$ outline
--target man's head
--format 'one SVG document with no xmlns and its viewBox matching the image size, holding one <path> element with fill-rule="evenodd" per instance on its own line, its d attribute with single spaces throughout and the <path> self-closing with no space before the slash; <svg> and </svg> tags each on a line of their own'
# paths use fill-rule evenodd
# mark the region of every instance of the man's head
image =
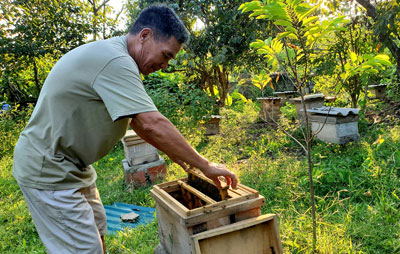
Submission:
<svg viewBox="0 0 400 254">
<path fill-rule="evenodd" d="M 147 75 L 160 69 L 166 69 L 169 61 L 174 58 L 180 49 L 182 44 L 188 41 L 189 38 L 188 33 L 182 22 L 172 10 L 165 6 L 151 6 L 142 11 L 129 32 L 128 37 L 128 52 L 133 57 L 139 68 L 139 70 L 142 74 Z"/>
<path fill-rule="evenodd" d="M 166 6 L 158 5 L 160 6 L 155 5 L 147 8 L 142 11 L 132 27 L 129 32 L 131 35 L 136 35 L 145 28 L 150 28 L 154 34 L 154 38 L 158 41 L 166 41 L 172 36 L 181 44 L 188 42 L 189 37 L 188 33 L 184 25 L 174 11 Z"/>
</svg>

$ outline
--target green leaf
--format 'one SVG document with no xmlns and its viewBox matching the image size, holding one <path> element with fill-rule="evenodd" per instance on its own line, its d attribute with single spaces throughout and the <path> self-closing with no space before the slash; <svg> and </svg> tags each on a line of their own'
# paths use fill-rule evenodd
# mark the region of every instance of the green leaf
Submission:
<svg viewBox="0 0 400 254">
<path fill-rule="evenodd" d="M 297 33 L 296 29 L 292 27 L 286 27 L 286 30 L 291 32 L 295 34 Z"/>
<path fill-rule="evenodd" d="M 291 2 L 290 5 L 293 9 L 294 8 L 303 0 L 295 0 Z"/>
<path fill-rule="evenodd" d="M 299 40 L 298 39 L 298 37 L 296 35 L 289 31 L 290 32 L 287 32 L 279 33 L 276 38 L 280 40 L 287 37 L 291 39 Z"/>
<path fill-rule="evenodd" d="M 254 42 L 250 43 L 250 47 L 255 48 L 262 48 L 265 44 L 265 42 L 261 40 L 257 40 Z"/>
<path fill-rule="evenodd" d="M 390 59 L 388 55 L 382 54 L 378 54 L 380 55 L 377 55 L 373 58 L 376 60 L 380 63 L 384 65 L 386 65 L 390 66 L 393 64 L 390 61 Z"/>
<path fill-rule="evenodd" d="M 279 20 L 277 19 L 285 20 L 291 22 L 291 20 L 285 8 L 285 5 L 281 3 L 277 2 L 274 1 L 274 2 L 269 3 L 266 7 L 267 10 L 270 15 L 270 19 L 273 20 Z"/>
<path fill-rule="evenodd" d="M 262 48 L 260 49 L 258 49 L 257 54 L 261 54 L 262 55 L 271 53 L 270 52 L 270 51 L 266 49 Z"/>
<path fill-rule="evenodd" d="M 277 54 L 279 54 L 282 50 L 283 46 L 282 42 L 277 39 L 273 39 L 271 43 L 271 49 Z"/>
<path fill-rule="evenodd" d="M 307 17 L 309 15 L 315 11 L 319 6 L 320 5 L 317 5 L 315 6 L 303 14 L 298 17 L 299 19 L 299 21 L 301 21 Z"/>
<path fill-rule="evenodd" d="M 275 26 L 276 25 L 279 25 L 287 27 L 293 27 L 291 22 L 290 22 L 286 20 L 276 20 L 278 21 L 274 21 Z"/>
<path fill-rule="evenodd" d="M 256 18 L 257 19 L 268 19 L 268 16 L 266 15 L 261 15 Z"/>
<path fill-rule="evenodd" d="M 299 54 L 296 59 L 298 62 L 303 56 L 304 58 L 304 54 Z"/>
<path fill-rule="evenodd" d="M 352 62 L 355 63 L 357 62 L 358 58 L 357 54 L 355 52 L 351 51 L 350 53 L 350 57 Z"/>
<path fill-rule="evenodd" d="M 232 104 L 232 97 L 228 94 L 225 100 L 225 104 L 229 106 L 233 105 Z"/>
<path fill-rule="evenodd" d="M 262 89 L 261 84 L 257 82 L 253 82 L 253 85 L 260 89 L 261 91 Z"/>
<path fill-rule="evenodd" d="M 317 16 L 313 16 L 308 18 L 307 18 L 303 20 L 303 26 L 307 26 L 309 23 L 314 22 L 320 18 Z"/>
<path fill-rule="evenodd" d="M 241 4 L 239 8 L 238 9 L 238 10 L 242 10 L 242 14 L 243 13 L 255 10 L 261 7 L 261 2 L 259 1 L 252 1 L 250 2 L 249 2 Z"/>
</svg>

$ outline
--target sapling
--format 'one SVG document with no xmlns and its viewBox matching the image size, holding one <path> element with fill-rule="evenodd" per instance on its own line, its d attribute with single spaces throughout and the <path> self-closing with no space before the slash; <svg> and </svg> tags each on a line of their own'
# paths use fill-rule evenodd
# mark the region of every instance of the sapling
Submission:
<svg viewBox="0 0 400 254">
<path fill-rule="evenodd" d="M 304 115 L 302 118 L 304 122 L 305 130 L 303 133 L 304 139 L 304 143 L 297 139 L 277 123 L 285 133 L 299 144 L 306 154 L 308 165 L 309 184 L 312 213 L 313 229 L 313 251 L 315 254 L 317 245 L 316 226 L 316 213 L 312 170 L 313 166 L 311 155 L 311 143 L 316 134 L 311 132 L 309 116 L 307 112 L 304 89 L 307 83 L 310 79 L 314 68 L 313 61 L 317 56 L 321 56 L 323 52 L 319 42 L 328 35 L 337 30 L 342 29 L 341 24 L 346 21 L 343 16 L 335 18 L 331 20 L 322 20 L 317 16 L 314 15 L 320 6 L 321 1 L 314 6 L 300 0 L 280 0 L 276 1 L 254 1 L 242 4 L 239 8 L 244 12 L 252 12 L 249 17 L 254 17 L 258 19 L 266 19 L 271 21 L 279 32 L 275 38 L 269 38 L 265 40 L 257 40 L 250 45 L 254 48 L 257 49 L 258 53 L 264 55 L 268 63 L 271 68 L 283 70 L 286 72 L 295 86 L 300 96 Z"/>
</svg>

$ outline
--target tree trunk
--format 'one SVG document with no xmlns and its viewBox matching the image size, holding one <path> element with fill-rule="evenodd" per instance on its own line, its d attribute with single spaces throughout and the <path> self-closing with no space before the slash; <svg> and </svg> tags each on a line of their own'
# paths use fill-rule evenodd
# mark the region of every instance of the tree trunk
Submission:
<svg viewBox="0 0 400 254">
<path fill-rule="evenodd" d="M 351 100 L 352 108 L 357 108 L 357 101 L 358 103 L 357 95 L 355 93 L 351 93 Z"/>
<path fill-rule="evenodd" d="M 41 88 L 39 79 L 38 74 L 38 70 L 37 65 L 35 59 L 33 59 L 34 75 L 34 80 L 37 91 L 37 95 L 39 96 Z"/>
<path fill-rule="evenodd" d="M 400 79 L 400 49 L 392 39 L 390 38 L 388 33 L 387 32 L 383 34 L 379 34 L 379 40 L 387 46 L 391 52 L 391 53 L 395 59 L 396 63 L 397 73 L 398 78 Z M 358 4 L 359 4 L 364 7 L 367 11 L 367 15 L 374 19 L 376 22 L 377 16 L 378 16 L 376 7 L 369 2 L 371 1 L 365 0 L 356 0 Z"/>
<path fill-rule="evenodd" d="M 227 99 L 229 91 L 229 73 L 225 67 L 224 68 L 223 66 L 221 71 L 221 67 L 217 66 L 215 67 L 214 68 L 214 74 L 216 78 L 220 97 L 220 106 L 223 107 L 225 106 L 225 100 Z"/>
</svg>

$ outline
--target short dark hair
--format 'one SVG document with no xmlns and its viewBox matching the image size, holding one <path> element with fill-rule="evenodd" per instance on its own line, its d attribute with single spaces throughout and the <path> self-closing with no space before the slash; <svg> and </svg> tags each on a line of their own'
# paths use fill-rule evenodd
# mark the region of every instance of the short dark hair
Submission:
<svg viewBox="0 0 400 254">
<path fill-rule="evenodd" d="M 134 24 L 130 29 L 129 33 L 134 35 L 138 34 L 141 30 L 145 28 L 149 28 L 153 30 L 154 36 L 156 40 L 160 41 L 160 39 L 168 39 L 173 35 L 179 43 L 182 44 L 187 42 L 189 38 L 189 35 L 183 23 L 173 10 L 166 6 L 162 5 L 154 5 L 144 9 L 139 15 Z"/>
</svg>

